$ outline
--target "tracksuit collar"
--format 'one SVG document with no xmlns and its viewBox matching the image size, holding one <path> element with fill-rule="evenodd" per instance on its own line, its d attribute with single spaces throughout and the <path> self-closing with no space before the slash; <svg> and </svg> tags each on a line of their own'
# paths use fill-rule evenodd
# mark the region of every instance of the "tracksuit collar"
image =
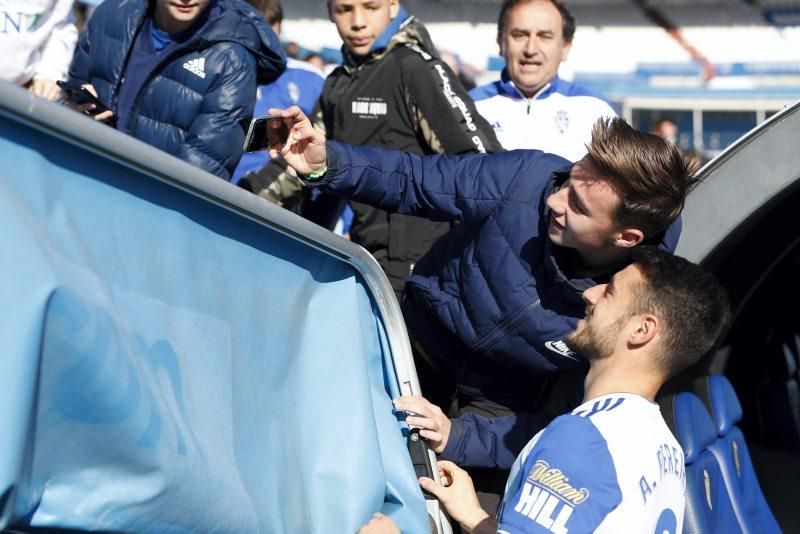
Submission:
<svg viewBox="0 0 800 534">
<path fill-rule="evenodd" d="M 504 68 L 501 74 L 501 78 L 499 83 L 500 87 L 500 92 L 506 95 L 514 97 L 519 97 L 524 99 L 528 99 L 516 86 L 509 76 L 506 68 Z M 540 89 L 530 100 L 533 100 L 545 98 L 555 92 L 557 87 L 560 85 L 561 81 L 557 75 L 553 80 Z"/>
</svg>

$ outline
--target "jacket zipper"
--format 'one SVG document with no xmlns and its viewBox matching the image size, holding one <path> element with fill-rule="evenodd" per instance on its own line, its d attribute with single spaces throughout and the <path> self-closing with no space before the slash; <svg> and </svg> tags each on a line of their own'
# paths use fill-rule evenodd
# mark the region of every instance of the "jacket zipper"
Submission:
<svg viewBox="0 0 800 534">
<path fill-rule="evenodd" d="M 136 37 L 143 27 L 147 15 L 145 13 L 138 22 L 131 45 L 124 58 L 121 71 L 120 76 L 112 90 L 111 101 L 109 105 L 115 113 L 115 121 L 116 119 L 116 107 L 118 96 L 121 86 L 125 80 L 125 75 L 127 70 L 127 66 L 135 44 Z"/>
<path fill-rule="evenodd" d="M 524 318 L 528 311 L 540 305 L 541 300 L 537 298 L 536 300 L 529 303 L 525 306 L 515 312 L 505 321 L 499 325 L 482 340 L 476 344 L 467 349 L 471 352 L 479 352 L 487 348 L 493 344 L 505 333 L 519 324 Z"/>
</svg>

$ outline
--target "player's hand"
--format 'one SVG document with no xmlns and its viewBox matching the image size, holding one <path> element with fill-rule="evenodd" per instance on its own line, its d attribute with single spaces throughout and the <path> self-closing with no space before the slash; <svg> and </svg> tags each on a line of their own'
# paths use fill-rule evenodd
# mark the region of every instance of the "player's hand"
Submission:
<svg viewBox="0 0 800 534">
<path fill-rule="evenodd" d="M 268 110 L 268 115 L 275 115 L 283 117 L 286 125 L 289 129 L 288 141 L 280 151 L 274 150 L 269 151 L 271 159 L 280 156 L 300 175 L 306 175 L 316 172 L 320 172 L 327 166 L 327 154 L 324 135 L 313 127 L 310 121 L 298 106 L 293 106 L 285 110 L 272 108 Z"/>
<path fill-rule="evenodd" d="M 61 96 L 61 90 L 55 82 L 55 81 L 47 79 L 33 79 L 28 89 L 32 93 L 35 95 L 50 101 L 57 101 Z"/>
<path fill-rule="evenodd" d="M 401 534 L 400 530 L 391 518 L 380 513 L 375 513 L 372 519 L 358 531 L 358 534 Z"/>
<path fill-rule="evenodd" d="M 74 107 L 79 111 L 90 116 L 97 121 L 105 121 L 112 118 L 114 115 L 113 111 L 107 110 L 97 114 L 92 115 L 90 112 L 97 107 L 94 103 L 87 103 L 89 104 L 77 105 Z M 86 89 L 96 97 L 98 96 L 96 91 L 92 84 L 83 84 L 83 87 Z"/>
<path fill-rule="evenodd" d="M 433 404 L 423 397 L 419 396 L 402 396 L 394 401 L 395 408 L 409 413 L 405 419 L 409 425 L 420 429 L 420 435 L 426 439 L 435 453 L 441 453 L 445 448 L 450 435 L 451 427 L 451 421 L 442 411 L 439 407 Z"/>
<path fill-rule="evenodd" d="M 466 530 L 471 532 L 480 526 L 481 529 L 493 526 L 495 533 L 497 527 L 492 518 L 481 507 L 470 476 L 467 472 L 449 461 L 438 461 L 438 467 L 441 480 L 441 485 L 428 477 L 420 477 L 419 482 L 421 487 L 437 497 L 450 515 L 454 519 Z"/>
</svg>

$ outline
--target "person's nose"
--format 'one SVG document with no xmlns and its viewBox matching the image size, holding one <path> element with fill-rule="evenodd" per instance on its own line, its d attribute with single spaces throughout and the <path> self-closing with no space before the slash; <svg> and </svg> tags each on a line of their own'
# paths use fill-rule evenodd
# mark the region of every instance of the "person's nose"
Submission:
<svg viewBox="0 0 800 534">
<path fill-rule="evenodd" d="M 593 306 L 597 301 L 600 295 L 604 293 L 607 284 L 599 284 L 585 290 L 582 295 L 583 300 L 588 304 Z"/>
<path fill-rule="evenodd" d="M 535 36 L 530 36 L 527 40 L 524 47 L 523 51 L 526 57 L 532 57 L 536 55 L 539 51 L 538 43 Z"/>
<path fill-rule="evenodd" d="M 353 30 L 357 30 L 361 29 L 366 26 L 366 17 L 365 13 L 363 9 L 356 8 L 353 12 L 353 16 L 351 22 L 351 26 Z"/>
<path fill-rule="evenodd" d="M 548 206 L 552 211 L 554 216 L 559 216 L 565 213 L 565 209 L 567 198 L 568 187 L 564 186 L 563 187 L 548 197 L 546 202 Z"/>
</svg>

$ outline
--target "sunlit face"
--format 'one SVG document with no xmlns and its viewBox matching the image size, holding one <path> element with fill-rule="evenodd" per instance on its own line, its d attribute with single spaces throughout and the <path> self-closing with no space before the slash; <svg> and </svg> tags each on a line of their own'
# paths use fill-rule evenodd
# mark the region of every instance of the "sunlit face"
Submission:
<svg viewBox="0 0 800 534">
<path fill-rule="evenodd" d="M 367 55 L 376 39 L 383 33 L 397 13 L 399 8 L 398 0 L 331 0 L 328 5 L 330 20 L 335 23 L 339 34 L 344 44 L 353 55 L 361 57 Z"/>
<path fill-rule="evenodd" d="M 560 63 L 567 58 L 572 43 L 564 41 L 562 17 L 557 8 L 548 0 L 536 0 L 518 4 L 508 12 L 504 33 L 497 37 L 501 55 L 505 58 L 508 73 L 518 89 L 527 97 L 532 97 L 543 87 L 556 77 Z"/>
<path fill-rule="evenodd" d="M 548 197 L 547 204 L 552 212 L 548 232 L 549 239 L 557 245 L 576 249 L 578 252 L 587 254 L 613 245 L 617 234 L 613 216 L 621 200 L 619 195 L 599 172 L 588 156 L 575 163 L 570 173 L 570 178 L 555 192 Z"/>
<path fill-rule="evenodd" d="M 630 265 L 615 274 L 608 284 L 600 284 L 584 291 L 583 298 L 586 303 L 585 318 L 580 320 L 575 330 L 564 340 L 568 347 L 589 360 L 597 360 L 606 358 L 612 355 L 619 345 L 626 343 L 626 337 L 622 334 L 632 316 L 629 311 L 638 287 L 646 282 L 636 265 Z"/>
<path fill-rule="evenodd" d="M 156 22 L 162 29 L 170 33 L 174 33 L 188 29 L 203 11 L 211 0 L 156 0 Z"/>
</svg>

